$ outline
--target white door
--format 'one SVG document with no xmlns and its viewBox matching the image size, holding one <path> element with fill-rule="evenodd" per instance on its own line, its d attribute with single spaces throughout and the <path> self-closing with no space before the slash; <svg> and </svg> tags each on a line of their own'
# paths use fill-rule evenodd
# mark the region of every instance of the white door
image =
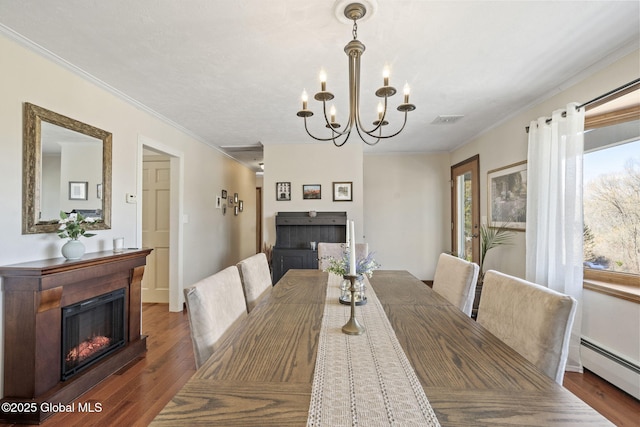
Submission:
<svg viewBox="0 0 640 427">
<path fill-rule="evenodd" d="M 148 303 L 169 303 L 169 270 L 170 258 L 169 254 L 170 230 L 170 160 L 164 156 L 145 156 L 143 163 L 143 195 L 142 218 L 142 247 L 154 249 L 147 258 L 147 264 L 142 285 L 142 301 Z"/>
</svg>

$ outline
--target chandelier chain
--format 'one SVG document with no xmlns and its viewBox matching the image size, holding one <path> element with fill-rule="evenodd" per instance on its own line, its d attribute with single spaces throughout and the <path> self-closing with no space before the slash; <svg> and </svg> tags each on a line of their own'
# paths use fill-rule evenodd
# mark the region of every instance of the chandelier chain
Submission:
<svg viewBox="0 0 640 427">
<path fill-rule="evenodd" d="M 352 31 L 353 39 L 356 40 L 357 40 L 357 21 L 358 20 L 354 19 L 354 23 Z"/>
</svg>

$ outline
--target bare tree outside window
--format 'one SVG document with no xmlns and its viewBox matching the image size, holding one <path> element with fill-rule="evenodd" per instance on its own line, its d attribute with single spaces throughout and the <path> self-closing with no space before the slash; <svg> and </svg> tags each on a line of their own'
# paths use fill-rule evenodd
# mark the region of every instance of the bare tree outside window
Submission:
<svg viewBox="0 0 640 427">
<path fill-rule="evenodd" d="M 584 159 L 585 184 L 584 191 L 584 259 L 586 268 L 636 274 L 640 274 L 640 139 L 627 143 L 585 154 Z M 601 169 L 608 163 L 605 159 L 615 159 L 610 162 L 609 170 Z M 600 174 L 593 174 L 595 168 L 600 168 Z"/>
</svg>

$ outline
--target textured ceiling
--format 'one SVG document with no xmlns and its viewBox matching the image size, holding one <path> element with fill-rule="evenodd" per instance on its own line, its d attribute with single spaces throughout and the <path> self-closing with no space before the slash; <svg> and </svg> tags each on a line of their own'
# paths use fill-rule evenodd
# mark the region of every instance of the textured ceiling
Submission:
<svg viewBox="0 0 640 427">
<path fill-rule="evenodd" d="M 280 143 L 311 143 L 296 112 L 301 108 L 300 95 L 304 87 L 311 95 L 319 89 L 317 73 L 323 67 L 328 75 L 328 89 L 334 93 L 339 122 L 344 123 L 348 106 L 347 81 L 347 58 L 342 49 L 351 38 L 351 25 L 336 18 L 334 1 L 264 0 L 221 1 L 217 0 L 108 0 L 0 0 L 0 29 L 15 38 L 24 39 L 43 48 L 195 135 L 199 139 L 215 147 Z M 377 99 L 372 93 L 382 84 L 381 72 L 385 63 L 391 67 L 391 82 L 400 91 L 406 81 L 412 86 L 411 102 L 417 106 L 402 134 L 367 151 L 434 152 L 456 148 L 510 115 L 563 88 L 603 60 L 640 47 L 640 1 L 462 1 L 378 0 L 376 11 L 358 26 L 358 38 L 366 45 L 362 69 L 361 110 L 365 124 L 375 119 Z M 309 100 L 309 107 L 316 112 L 309 125 L 316 133 L 329 132 L 321 126 L 317 101 Z M 390 130 L 400 125 L 401 116 L 395 109 L 401 94 L 391 98 Z M 464 115 L 455 124 L 431 124 L 438 115 Z M 353 134 L 349 143 L 361 143 Z"/>
</svg>

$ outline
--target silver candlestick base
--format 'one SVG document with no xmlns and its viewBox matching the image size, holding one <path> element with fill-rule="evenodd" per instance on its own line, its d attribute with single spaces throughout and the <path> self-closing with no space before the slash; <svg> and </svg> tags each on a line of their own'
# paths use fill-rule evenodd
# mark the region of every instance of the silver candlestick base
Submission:
<svg viewBox="0 0 640 427">
<path fill-rule="evenodd" d="M 355 299 L 355 294 L 356 290 L 355 283 L 359 276 L 355 275 L 344 275 L 343 277 L 351 282 L 350 283 L 351 301 L 350 305 L 351 309 L 350 318 L 346 324 L 342 328 L 342 332 L 346 334 L 353 335 L 361 335 L 365 332 L 365 328 L 358 321 L 355 316 L 355 308 L 356 304 Z"/>
</svg>

